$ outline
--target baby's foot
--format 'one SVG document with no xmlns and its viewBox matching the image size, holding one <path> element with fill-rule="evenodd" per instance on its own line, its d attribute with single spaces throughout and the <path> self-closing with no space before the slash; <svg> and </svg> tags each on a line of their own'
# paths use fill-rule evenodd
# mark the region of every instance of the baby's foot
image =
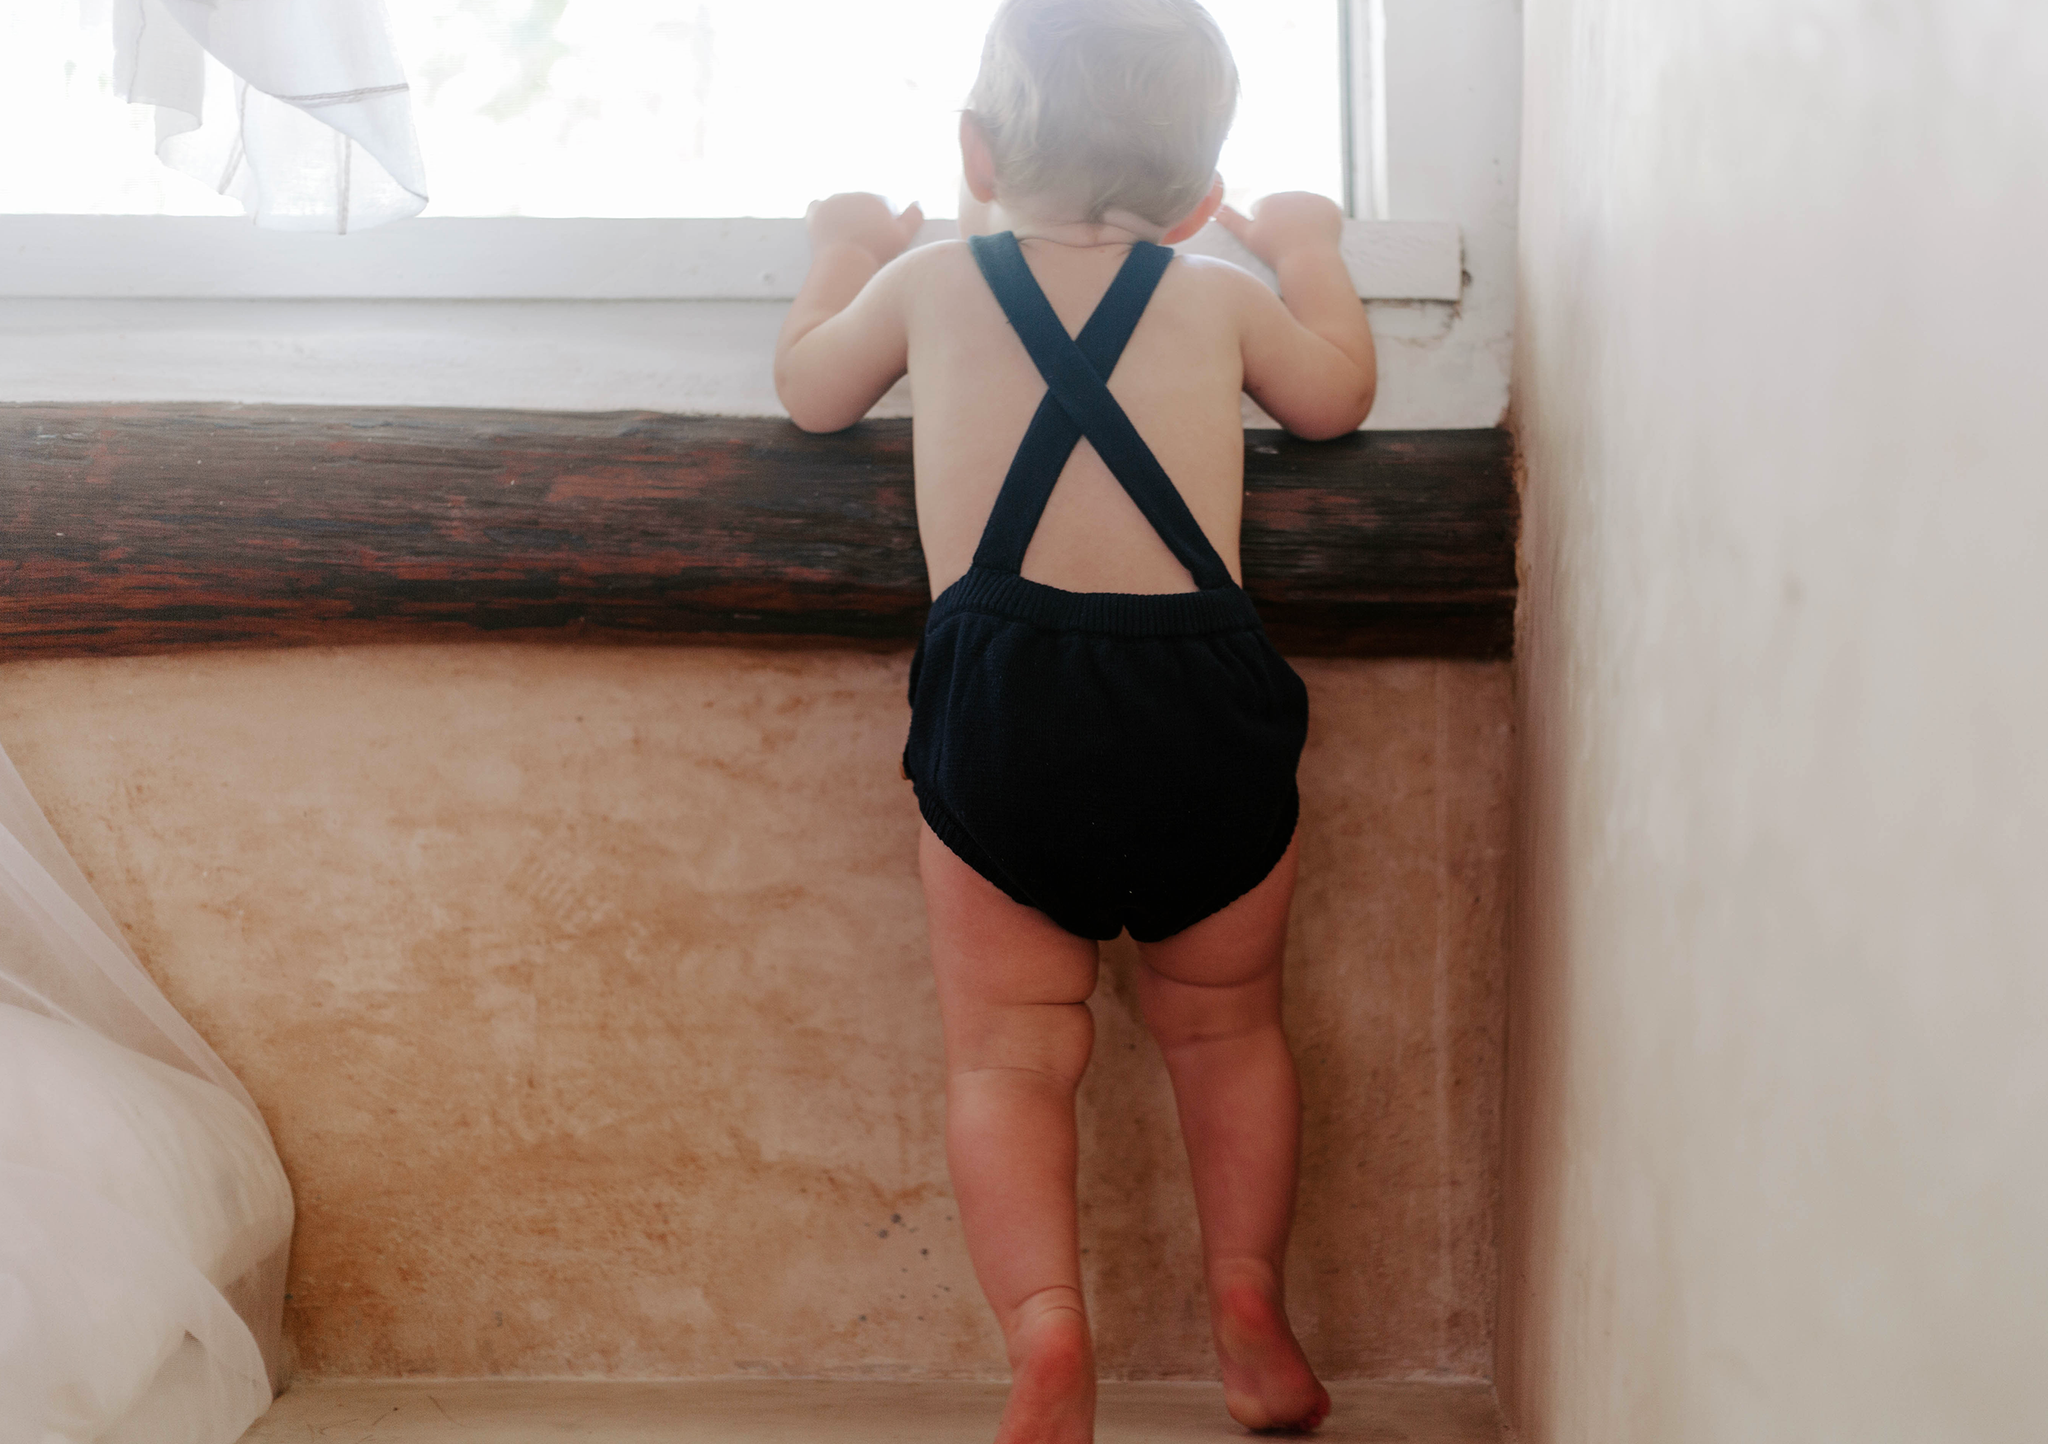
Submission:
<svg viewBox="0 0 2048 1444">
<path fill-rule="evenodd" d="M 1085 1317 L 1067 1305 L 1039 1309 L 1014 1327 L 1009 1350 L 1012 1361 L 1012 1387 L 994 1444 L 1093 1444 L 1096 1385 L 1092 1345 Z"/>
<path fill-rule="evenodd" d="M 1214 1330 L 1221 1364 L 1228 1412 L 1250 1430 L 1305 1432 L 1320 1427 L 1330 1412 L 1330 1397 L 1309 1365 L 1289 1325 L 1274 1285 L 1253 1271 L 1212 1284 Z"/>
</svg>

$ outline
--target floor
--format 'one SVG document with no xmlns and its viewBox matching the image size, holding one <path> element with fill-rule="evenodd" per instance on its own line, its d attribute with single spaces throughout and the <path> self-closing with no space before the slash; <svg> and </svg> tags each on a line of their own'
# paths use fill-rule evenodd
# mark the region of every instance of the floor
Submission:
<svg viewBox="0 0 2048 1444">
<path fill-rule="evenodd" d="M 594 1444 L 779 1444 L 826 1439 L 852 1444 L 956 1444 L 992 1438 L 1005 1390 L 996 1384 L 759 1380 L 669 1382 L 470 1380 L 466 1381 L 310 1382 L 294 1385 L 244 1437 L 241 1444 L 280 1444 L 331 1440 L 354 1444 L 539 1444 L 571 1440 Z M 1490 1387 L 1484 1384 L 1342 1383 L 1332 1387 L 1336 1409 L 1318 1438 L 1331 1444 L 1499 1444 L 1502 1435 Z M 1247 1437 L 1223 1411 L 1220 1385 L 1175 1383 L 1111 1383 L 1101 1389 L 1099 1444 L 1163 1444 Z"/>
</svg>

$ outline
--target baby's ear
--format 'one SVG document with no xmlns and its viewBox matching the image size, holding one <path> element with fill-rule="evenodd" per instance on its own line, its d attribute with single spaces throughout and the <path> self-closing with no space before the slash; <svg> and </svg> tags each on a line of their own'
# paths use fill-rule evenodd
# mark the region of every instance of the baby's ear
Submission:
<svg viewBox="0 0 2048 1444">
<path fill-rule="evenodd" d="M 1191 238 L 1213 218 L 1222 204 L 1225 192 L 1221 173 L 1215 175 L 1209 192 L 1190 214 L 1168 230 L 1162 238 L 1162 244 L 1172 245 Z"/>
<path fill-rule="evenodd" d="M 960 132 L 964 184 L 974 199 L 985 204 L 995 199 L 995 180 L 993 158 L 986 134 L 972 111 L 961 111 Z"/>
</svg>

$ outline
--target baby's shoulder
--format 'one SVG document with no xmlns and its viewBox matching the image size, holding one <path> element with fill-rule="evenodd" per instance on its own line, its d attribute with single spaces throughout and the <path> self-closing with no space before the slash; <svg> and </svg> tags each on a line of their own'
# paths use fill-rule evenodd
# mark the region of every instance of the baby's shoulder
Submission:
<svg viewBox="0 0 2048 1444">
<path fill-rule="evenodd" d="M 884 269 L 900 276 L 904 283 L 916 287 L 957 284 L 979 279 L 979 271 L 968 242 L 962 238 L 926 242 L 902 253 Z"/>
<path fill-rule="evenodd" d="M 1167 267 L 1146 309 L 1155 332 L 1161 327 L 1180 344 L 1196 345 L 1203 349 L 1240 342 L 1257 293 L 1263 289 L 1258 279 L 1231 263 L 1206 256 L 1182 253 Z"/>
<path fill-rule="evenodd" d="M 1223 258 L 1182 252 L 1177 254 L 1162 283 L 1172 281 L 1192 301 L 1223 311 L 1233 311 L 1266 289 L 1262 282 L 1243 268 Z"/>
<path fill-rule="evenodd" d="M 950 326 L 964 313 L 969 315 L 984 298 L 993 304 L 966 240 L 942 240 L 922 244 L 897 256 L 869 284 L 889 293 L 914 331 Z"/>
</svg>

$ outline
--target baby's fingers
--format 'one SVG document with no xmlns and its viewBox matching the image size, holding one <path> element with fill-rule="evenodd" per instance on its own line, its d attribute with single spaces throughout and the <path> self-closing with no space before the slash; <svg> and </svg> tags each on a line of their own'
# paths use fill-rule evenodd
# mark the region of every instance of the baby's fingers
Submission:
<svg viewBox="0 0 2048 1444">
<path fill-rule="evenodd" d="M 925 219 L 919 202 L 914 201 L 905 206 L 896 218 L 898 226 L 906 247 L 914 243 L 917 235 L 923 224 Z"/>
<path fill-rule="evenodd" d="M 1219 207 L 1214 216 L 1215 221 L 1241 242 L 1245 240 L 1252 221 L 1227 203 Z"/>
</svg>

